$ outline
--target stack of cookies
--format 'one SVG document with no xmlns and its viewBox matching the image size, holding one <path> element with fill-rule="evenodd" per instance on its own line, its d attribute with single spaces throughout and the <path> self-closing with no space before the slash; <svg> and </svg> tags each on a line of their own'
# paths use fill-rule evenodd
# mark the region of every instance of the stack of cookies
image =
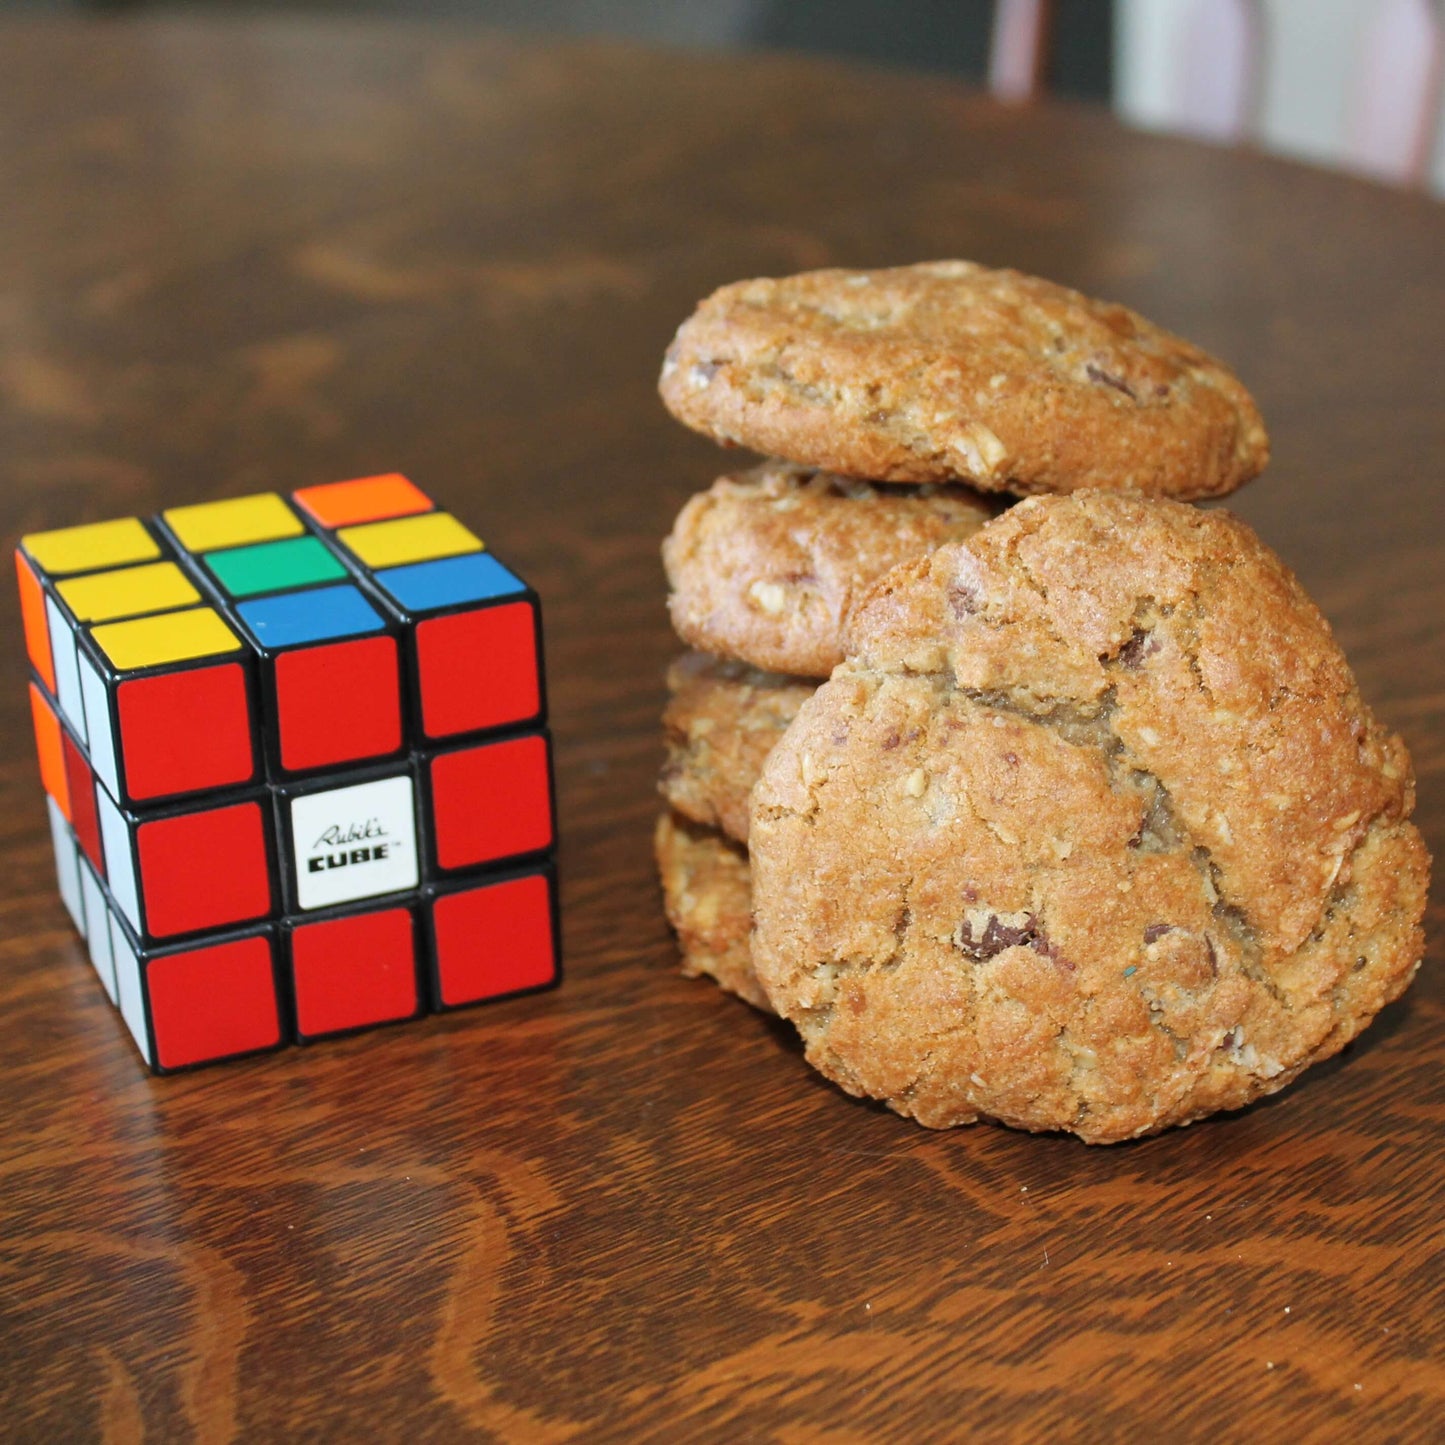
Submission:
<svg viewBox="0 0 1445 1445">
<path fill-rule="evenodd" d="M 1269 445 L 1253 400 L 1223 365 L 1130 312 L 1031 277 L 948 261 L 879 272 L 830 271 L 727 286 L 703 302 L 669 349 L 660 387 L 669 410 L 694 429 L 780 459 L 720 480 L 685 505 L 664 548 L 675 629 L 693 650 L 671 668 L 657 853 L 666 906 L 691 972 L 796 1025 L 811 1063 L 836 1083 L 935 1128 L 988 1119 L 1108 1143 L 1246 1104 L 1338 1050 L 1410 982 L 1420 958 L 1428 857 L 1412 823 L 1413 781 L 1404 745 L 1372 717 L 1324 620 L 1287 568 L 1237 518 L 1184 503 L 1230 492 L 1263 469 Z"/>
</svg>

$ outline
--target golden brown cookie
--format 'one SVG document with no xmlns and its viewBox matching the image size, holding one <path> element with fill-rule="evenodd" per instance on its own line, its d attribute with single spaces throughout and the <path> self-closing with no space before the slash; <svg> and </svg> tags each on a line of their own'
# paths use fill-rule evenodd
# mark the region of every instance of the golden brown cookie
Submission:
<svg viewBox="0 0 1445 1445">
<path fill-rule="evenodd" d="M 1208 354 L 1119 305 L 1096 301 L 1046 280 L 957 260 L 872 271 L 829 270 L 735 283 L 712 293 L 680 328 L 667 354 L 659 386 L 664 402 L 679 420 L 721 442 L 854 476 L 900 482 L 963 481 L 989 491 L 1064 492 L 1091 487 L 1189 499 L 1226 494 L 1258 474 L 1268 461 L 1268 438 L 1252 398 L 1231 371 Z"/>
<path fill-rule="evenodd" d="M 854 600 L 895 563 L 972 534 L 998 510 L 997 504 L 966 488 L 884 488 L 776 462 L 720 479 L 685 504 L 662 551 L 672 592 L 669 605 L 675 631 L 693 647 L 745 661 L 769 671 L 822 678 L 843 658 L 840 631 Z"/>
<path fill-rule="evenodd" d="M 1324 619 L 1282 562 L 1238 519 L 1173 503 L 1095 494 L 1026 501 L 973 538 L 893 571 L 855 613 L 850 661 L 806 703 L 763 769 L 751 826 L 755 969 L 776 1009 L 800 1027 L 811 1062 L 842 1086 L 938 1128 L 988 1117 L 1029 1130 L 1067 1129 L 1092 1142 L 1113 1142 L 1246 1104 L 1338 1050 L 1407 986 L 1419 963 L 1429 859 L 1414 825 L 1412 768 L 1402 742 L 1373 718 Z"/>
<path fill-rule="evenodd" d="M 687 977 L 709 976 L 725 990 L 766 1012 L 773 1012 L 752 970 L 749 945 L 750 917 L 749 865 L 746 851 L 712 830 L 697 826 L 666 812 L 658 820 L 654 840 L 667 917 L 676 932 L 683 957 L 682 972 Z"/>
<path fill-rule="evenodd" d="M 759 671 L 744 664 L 694 652 L 677 659 L 668 671 L 669 702 L 663 716 L 667 757 L 659 781 L 659 790 L 676 811 L 695 823 L 718 829 L 745 845 L 751 810 L 751 792 L 767 756 L 805 700 L 816 689 L 816 682 Z"/>
</svg>

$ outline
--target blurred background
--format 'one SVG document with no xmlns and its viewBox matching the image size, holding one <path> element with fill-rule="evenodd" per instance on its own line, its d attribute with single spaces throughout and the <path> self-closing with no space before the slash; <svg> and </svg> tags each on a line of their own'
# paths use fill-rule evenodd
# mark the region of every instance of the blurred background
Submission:
<svg viewBox="0 0 1445 1445">
<path fill-rule="evenodd" d="M 467 20 L 513 30 L 555 34 L 616 36 L 665 46 L 813 51 L 917 70 L 952 73 L 1017 99 L 1048 92 L 1108 103 L 1135 124 L 1267 149 L 1445 195 L 1445 117 L 1440 104 L 1445 0 L 0 0 L 0 13 L 82 11 L 109 16 L 183 12 L 353 14 Z"/>
</svg>

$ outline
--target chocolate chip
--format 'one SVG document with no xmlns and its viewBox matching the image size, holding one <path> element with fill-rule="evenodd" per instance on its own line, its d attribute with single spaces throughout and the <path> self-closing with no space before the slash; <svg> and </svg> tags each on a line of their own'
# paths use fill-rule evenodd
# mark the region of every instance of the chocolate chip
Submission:
<svg viewBox="0 0 1445 1445">
<path fill-rule="evenodd" d="M 1125 379 L 1107 371 L 1094 363 L 1090 362 L 1086 366 L 1086 373 L 1091 380 L 1099 384 L 1108 386 L 1127 396 L 1132 400 L 1137 400 L 1136 394 L 1130 385 Z"/>
<path fill-rule="evenodd" d="M 977 961 L 985 961 L 994 957 L 1009 947 L 1032 944 L 1035 937 L 1033 930 L 1033 916 L 1029 915 L 1024 925 L 1020 927 L 1006 925 L 995 915 L 991 915 L 980 937 L 974 939 L 971 923 L 965 918 L 960 930 L 960 949 L 969 957 Z"/>
<path fill-rule="evenodd" d="M 959 947 L 966 956 L 978 962 L 987 961 L 1011 947 L 1026 947 L 1064 968 L 1073 971 L 1075 967 L 1038 927 L 1035 915 L 1027 914 L 1022 925 L 1007 925 L 996 915 L 991 915 L 980 937 L 975 940 L 970 922 L 966 919 L 962 923 L 959 936 Z"/>
<path fill-rule="evenodd" d="M 1174 930 L 1174 926 L 1166 923 L 1154 923 L 1145 928 L 1143 937 L 1146 944 L 1152 944 L 1160 938 Z"/>
<path fill-rule="evenodd" d="M 1119 664 L 1129 670 L 1139 670 L 1146 658 L 1155 654 L 1160 650 L 1160 645 L 1151 632 L 1136 628 L 1128 641 L 1121 647 L 1116 655 L 1116 659 Z"/>
<path fill-rule="evenodd" d="M 882 745 L 882 751 L 891 751 L 897 748 L 901 742 L 901 736 L 896 732 L 889 735 L 884 741 Z"/>
</svg>

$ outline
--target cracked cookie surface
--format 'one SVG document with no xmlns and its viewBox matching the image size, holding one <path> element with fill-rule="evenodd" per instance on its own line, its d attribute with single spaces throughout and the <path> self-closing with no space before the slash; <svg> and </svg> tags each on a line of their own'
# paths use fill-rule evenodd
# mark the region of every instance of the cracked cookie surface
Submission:
<svg viewBox="0 0 1445 1445">
<path fill-rule="evenodd" d="M 671 591 L 669 606 L 673 626 L 684 641 L 707 652 L 737 658 L 767 670 L 823 679 L 842 658 L 841 633 L 850 608 L 875 580 L 899 562 L 973 534 L 998 511 L 998 503 L 964 487 L 883 488 L 774 461 L 721 479 L 685 503 L 662 550 Z"/>
<path fill-rule="evenodd" d="M 668 673 L 669 701 L 662 718 L 667 756 L 659 780 L 659 790 L 674 809 L 692 822 L 719 829 L 737 842 L 746 844 L 751 810 L 751 793 L 765 761 L 804 701 L 817 687 L 814 681 L 759 671 L 745 664 L 694 652 L 675 660 Z"/>
<path fill-rule="evenodd" d="M 903 482 L 964 481 L 982 489 L 1031 494 L 1093 487 L 1181 498 L 1225 495 L 1261 472 L 1268 459 L 1268 438 L 1252 397 L 1229 369 L 1208 354 L 1121 306 L 1094 300 L 1040 278 L 958 260 L 872 271 L 827 270 L 726 285 L 704 300 L 679 330 L 666 356 L 658 389 L 674 417 L 720 442 L 853 476 Z"/>
<path fill-rule="evenodd" d="M 773 1012 L 752 968 L 749 939 L 751 900 L 747 851 L 714 831 L 667 812 L 657 820 L 654 844 L 668 920 L 677 934 L 682 957 L 682 973 L 688 977 L 705 976 L 762 1011 Z"/>
<path fill-rule="evenodd" d="M 799 1027 L 811 1063 L 850 1092 L 875 1097 L 932 1128 L 990 1118 L 1031 1130 L 1069 1130 L 1092 1142 L 1118 1141 L 1248 1103 L 1337 1051 L 1408 985 L 1420 958 L 1429 858 L 1412 823 L 1413 779 L 1403 743 L 1371 716 L 1324 619 L 1287 569 L 1240 520 L 1175 504 L 1094 493 L 1024 502 L 972 539 L 895 569 L 855 612 L 848 661 L 801 709 L 756 785 L 751 835 L 755 969 L 775 1008 Z"/>
</svg>

